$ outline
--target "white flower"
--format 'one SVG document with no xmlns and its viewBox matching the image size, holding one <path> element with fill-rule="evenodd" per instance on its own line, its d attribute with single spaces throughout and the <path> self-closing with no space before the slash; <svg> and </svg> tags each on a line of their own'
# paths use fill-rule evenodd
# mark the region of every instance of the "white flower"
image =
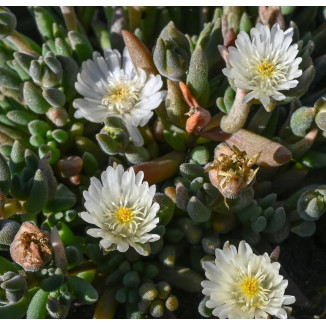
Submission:
<svg viewBox="0 0 326 326">
<path fill-rule="evenodd" d="M 280 28 L 279 24 L 274 25 L 270 31 L 269 27 L 257 23 L 256 27 L 251 29 L 250 34 L 251 38 L 243 31 L 239 33 L 235 42 L 236 47 L 229 47 L 229 54 L 227 57 L 228 68 L 223 69 L 223 73 L 228 76 L 235 87 L 240 88 L 249 92 L 244 99 L 244 104 L 254 98 L 258 100 L 267 108 L 272 100 L 277 101 L 285 100 L 284 94 L 280 91 L 294 88 L 298 83 L 297 79 L 303 72 L 298 68 L 302 58 L 296 58 L 298 52 L 298 48 L 297 44 L 290 45 L 294 31 L 290 28 L 284 32 Z"/>
<path fill-rule="evenodd" d="M 74 112 L 76 118 L 84 118 L 92 122 L 103 123 L 108 116 L 116 116 L 122 118 L 135 145 L 139 146 L 143 146 L 143 139 L 137 127 L 146 125 L 153 114 L 152 110 L 158 107 L 165 96 L 166 91 L 160 91 L 163 84 L 160 75 L 153 75 L 147 76 L 143 69 L 136 69 L 132 62 L 127 48 L 125 48 L 123 54 L 123 59 L 119 51 L 110 49 L 104 50 L 104 58 L 97 52 L 93 52 L 93 60 L 88 60 L 82 64 L 81 72 L 77 76 L 77 81 L 75 85 L 76 90 L 85 98 L 74 99 L 73 106 L 78 110 Z"/>
<path fill-rule="evenodd" d="M 89 235 L 102 238 L 99 245 L 108 250 L 112 250 L 116 249 L 121 252 L 126 252 L 131 245 L 140 255 L 148 255 L 150 251 L 149 243 L 158 240 L 160 235 L 148 233 L 155 228 L 159 221 L 156 215 L 159 209 L 159 203 L 153 203 L 153 199 L 156 189 L 155 185 L 149 186 L 147 182 L 142 182 L 144 175 L 142 171 L 138 172 L 136 176 L 132 168 L 128 171 L 124 171 L 123 166 L 119 165 L 115 168 L 109 167 L 101 174 L 101 181 L 94 177 L 91 178 L 91 183 L 89 189 L 83 193 L 85 200 L 85 207 L 88 212 L 82 212 L 80 217 L 89 223 L 94 224 L 99 228 L 93 228 L 86 230 Z"/>
<path fill-rule="evenodd" d="M 222 318 L 267 318 L 267 314 L 275 316 L 279 318 L 287 318 L 286 312 L 282 307 L 282 305 L 292 304 L 295 300 L 294 296 L 283 295 L 289 281 L 283 279 L 283 276 L 279 275 L 280 264 L 276 262 L 272 263 L 267 253 L 263 255 L 258 256 L 254 254 L 251 248 L 245 241 L 241 241 L 238 250 L 233 245 L 229 246 L 228 241 L 224 246 L 223 250 L 216 249 L 216 257 L 215 262 L 204 262 L 203 266 L 205 270 L 205 274 L 208 279 L 202 282 L 203 289 L 202 293 L 210 298 L 206 303 L 207 307 L 213 309 L 213 315 Z"/>
</svg>

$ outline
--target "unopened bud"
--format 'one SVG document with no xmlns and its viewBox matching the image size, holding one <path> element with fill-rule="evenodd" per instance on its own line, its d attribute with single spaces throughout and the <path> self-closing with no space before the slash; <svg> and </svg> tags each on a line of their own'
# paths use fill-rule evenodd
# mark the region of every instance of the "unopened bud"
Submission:
<svg viewBox="0 0 326 326">
<path fill-rule="evenodd" d="M 199 107 L 191 107 L 190 111 L 189 112 L 189 117 L 186 122 L 186 131 L 190 133 L 194 132 L 198 132 L 204 128 L 209 122 L 211 120 L 211 116 L 209 111 L 203 108 Z"/>
</svg>

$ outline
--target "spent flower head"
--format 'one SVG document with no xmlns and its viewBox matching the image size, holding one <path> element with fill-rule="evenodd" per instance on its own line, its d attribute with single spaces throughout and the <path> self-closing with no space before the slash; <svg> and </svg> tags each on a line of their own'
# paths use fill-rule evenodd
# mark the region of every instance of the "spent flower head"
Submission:
<svg viewBox="0 0 326 326">
<path fill-rule="evenodd" d="M 216 249 L 215 253 L 216 257 L 215 262 L 204 262 L 203 265 L 207 279 L 201 283 L 203 287 L 203 294 L 209 297 L 206 306 L 213 310 L 213 315 L 222 318 L 267 318 L 268 314 L 280 318 L 287 318 L 287 314 L 284 308 L 284 305 L 295 303 L 295 297 L 283 294 L 289 282 L 279 274 L 280 264 L 277 262 L 273 262 L 266 252 L 264 255 L 255 255 L 250 247 L 245 241 L 241 241 L 237 251 L 236 247 L 226 242 L 223 249 Z"/>
<path fill-rule="evenodd" d="M 302 72 L 299 68 L 299 65 L 302 60 L 300 57 L 296 58 L 299 51 L 297 44 L 292 44 L 293 28 L 289 28 L 284 32 L 277 23 L 274 25 L 270 31 L 269 27 L 258 23 L 255 28 L 251 28 L 250 36 L 245 32 L 240 32 L 235 42 L 236 47 L 229 47 L 229 54 L 226 59 L 228 68 L 223 69 L 223 73 L 228 76 L 232 84 L 236 87 L 248 91 L 243 101 L 246 103 L 253 99 L 259 100 L 268 111 L 272 107 L 271 102 L 286 100 L 286 96 L 281 92 L 295 87 L 298 83 L 297 78 L 301 76 Z"/>
<path fill-rule="evenodd" d="M 216 147 L 214 157 L 214 161 L 206 165 L 205 170 L 208 171 L 211 183 L 218 188 L 222 195 L 226 198 L 232 199 L 238 197 L 241 192 L 253 183 L 258 169 L 253 169 L 254 166 L 259 158 L 260 154 L 257 154 L 252 157 L 248 157 L 247 153 L 241 151 L 235 146 L 233 146 L 233 151 L 229 146 L 223 143 Z"/>
<path fill-rule="evenodd" d="M 10 253 L 13 260 L 20 265 L 27 271 L 37 271 L 47 263 L 52 257 L 51 245 L 50 240 L 50 236 L 49 232 L 45 231 L 41 231 L 38 227 L 33 224 L 29 222 L 24 222 L 21 226 L 12 243 L 10 247 Z"/>
<path fill-rule="evenodd" d="M 140 68 L 136 69 L 131 59 L 127 48 L 124 48 L 122 59 L 119 51 L 108 49 L 104 51 L 104 57 L 97 52 L 93 52 L 93 60 L 90 59 L 83 63 L 81 71 L 77 76 L 77 81 L 75 85 L 76 90 L 85 98 L 74 99 L 73 106 L 78 110 L 74 112 L 76 118 L 84 118 L 92 122 L 103 123 L 107 117 L 112 116 L 120 117 L 124 122 L 135 145 L 139 146 L 143 146 L 143 139 L 137 127 L 146 125 L 153 114 L 152 111 L 158 107 L 165 96 L 166 92 L 161 90 L 163 83 L 160 75 L 152 75 L 147 76 L 144 70 Z"/>
<path fill-rule="evenodd" d="M 145 174 L 141 171 L 136 174 L 132 168 L 125 172 L 121 164 L 115 168 L 109 167 L 101 174 L 101 181 L 94 177 L 91 180 L 91 184 L 88 190 L 83 193 L 85 200 L 85 207 L 88 212 L 82 212 L 80 217 L 89 223 L 94 224 L 99 228 L 94 228 L 88 229 L 87 233 L 92 236 L 102 238 L 100 245 L 107 250 L 117 250 L 121 252 L 126 252 L 131 245 L 140 255 L 148 255 L 150 251 L 149 243 L 157 240 L 161 237 L 156 234 L 148 233 L 155 228 L 159 221 L 159 219 L 156 215 L 159 209 L 159 203 L 153 203 L 153 199 L 156 189 L 155 185 L 149 186 L 147 182 L 142 182 Z"/>
</svg>

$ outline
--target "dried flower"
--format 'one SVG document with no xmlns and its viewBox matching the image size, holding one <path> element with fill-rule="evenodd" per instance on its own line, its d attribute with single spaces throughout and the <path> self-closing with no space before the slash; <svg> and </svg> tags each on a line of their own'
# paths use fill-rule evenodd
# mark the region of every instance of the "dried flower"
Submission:
<svg viewBox="0 0 326 326">
<path fill-rule="evenodd" d="M 205 305 L 212 310 L 213 315 L 222 318 L 268 318 L 268 314 L 284 319 L 288 317 L 283 305 L 291 304 L 295 302 L 295 296 L 283 295 L 288 284 L 279 273 L 280 265 L 278 262 L 272 262 L 267 253 L 263 255 L 255 255 L 250 247 L 245 241 L 241 241 L 237 252 L 236 247 L 226 242 L 223 249 L 216 249 L 215 253 L 216 257 L 215 262 L 207 261 L 203 263 L 205 274 L 208 279 L 202 282 L 203 289 L 202 293 L 210 298 Z"/>
<path fill-rule="evenodd" d="M 240 32 L 235 43 L 237 47 L 230 47 L 227 59 L 228 68 L 223 69 L 223 73 L 228 76 L 235 87 L 240 88 L 249 92 L 245 97 L 243 101 L 246 103 L 253 99 L 259 100 L 264 106 L 268 110 L 272 101 L 281 101 L 287 97 L 280 91 L 294 88 L 298 83 L 297 78 L 301 76 L 302 72 L 299 68 L 299 65 L 302 60 L 300 57 L 296 58 L 298 51 L 298 44 L 291 44 L 294 31 L 290 28 L 284 32 L 280 28 L 279 24 L 274 25 L 270 31 L 269 27 L 258 23 L 256 27 L 251 29 L 250 33 L 251 39 L 246 32 Z"/>
<path fill-rule="evenodd" d="M 10 253 L 13 260 L 24 268 L 24 270 L 34 272 L 38 270 L 46 264 L 51 259 L 52 255 L 50 241 L 50 234 L 46 231 L 41 231 L 38 227 L 33 224 L 29 222 L 24 222 L 21 226 L 12 243 L 10 247 Z"/>
<path fill-rule="evenodd" d="M 147 182 L 142 182 L 145 174 L 141 171 L 135 175 L 134 169 L 125 172 L 121 164 L 115 168 L 109 167 L 102 173 L 101 177 L 102 183 L 95 177 L 91 178 L 91 184 L 88 190 L 83 193 L 85 200 L 85 207 L 89 212 L 81 212 L 81 218 L 87 222 L 95 225 L 99 228 L 92 228 L 87 230 L 88 234 L 94 237 L 101 237 L 100 245 L 107 250 L 112 250 L 116 249 L 121 252 L 126 252 L 131 245 L 140 255 L 148 255 L 150 252 L 150 247 L 148 243 L 158 240 L 160 235 L 148 233 L 155 228 L 160 219 L 156 217 L 159 207 L 159 203 L 153 203 L 153 199 L 156 189 L 155 185 L 149 186 Z"/>
<path fill-rule="evenodd" d="M 104 58 L 97 52 L 93 52 L 93 60 L 88 60 L 83 63 L 81 71 L 78 75 L 75 85 L 76 90 L 85 97 L 74 100 L 73 105 L 77 110 L 75 113 L 76 118 L 85 118 L 90 121 L 100 123 L 104 122 L 107 117 L 112 116 L 120 117 L 124 122 L 135 145 L 142 146 L 144 141 L 137 127 L 146 125 L 153 114 L 152 110 L 156 109 L 164 98 L 166 93 L 165 91 L 160 91 L 163 84 L 160 75 L 152 75 L 147 76 L 144 70 L 140 68 L 136 69 L 132 62 L 127 48 L 125 48 L 123 54 L 122 63 L 121 60 L 121 54 L 116 50 L 104 50 Z"/>
<path fill-rule="evenodd" d="M 208 164 L 205 168 L 209 173 L 210 180 L 213 185 L 216 186 L 224 197 L 232 199 L 238 197 L 241 192 L 253 183 L 258 169 L 252 169 L 261 154 L 257 154 L 252 157 L 247 157 L 246 152 L 242 152 L 235 146 L 233 146 L 233 151 L 229 146 L 223 143 L 216 147 L 214 161 Z"/>
</svg>

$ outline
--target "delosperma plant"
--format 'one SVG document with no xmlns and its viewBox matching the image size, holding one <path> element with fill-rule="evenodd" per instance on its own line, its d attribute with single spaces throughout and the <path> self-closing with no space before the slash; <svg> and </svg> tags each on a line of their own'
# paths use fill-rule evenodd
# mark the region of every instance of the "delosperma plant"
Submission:
<svg viewBox="0 0 326 326">
<path fill-rule="evenodd" d="M 40 7 L 0 8 L 0 318 L 300 318 L 325 317 L 326 174 L 326 7 L 115 7 Z"/>
</svg>

